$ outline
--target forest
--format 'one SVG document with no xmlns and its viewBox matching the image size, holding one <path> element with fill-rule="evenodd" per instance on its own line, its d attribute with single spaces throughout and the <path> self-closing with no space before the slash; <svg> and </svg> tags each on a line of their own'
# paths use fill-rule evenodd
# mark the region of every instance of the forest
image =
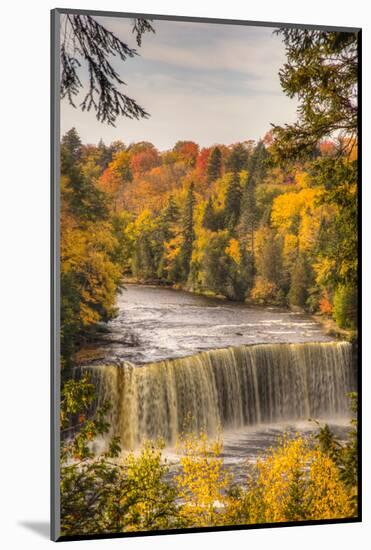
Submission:
<svg viewBox="0 0 371 550">
<path fill-rule="evenodd" d="M 90 335 L 101 321 L 106 321 L 114 314 L 115 296 L 127 281 L 163 285 L 255 304 L 270 304 L 298 308 L 333 319 L 341 329 L 356 329 L 357 232 L 356 199 L 357 187 L 356 144 L 322 140 L 309 159 L 293 162 L 283 167 L 276 165 L 274 137 L 270 131 L 262 140 L 203 148 L 190 141 L 178 141 L 171 150 L 160 152 L 150 142 L 83 145 L 75 129 L 71 129 L 62 138 L 62 315 L 64 356 L 72 353 L 74 344 Z"/>
<path fill-rule="evenodd" d="M 76 129 L 71 127 L 61 138 L 61 228 L 60 261 L 61 287 L 61 517 L 62 535 L 107 533 L 357 517 L 358 458 L 356 393 L 350 396 L 353 415 L 348 441 L 338 441 L 327 425 L 320 425 L 313 438 L 285 438 L 248 469 L 246 485 L 237 485 L 222 463 L 223 437 L 210 441 L 204 433 L 187 433 L 177 442 L 181 463 L 175 478 L 169 483 L 169 468 L 162 456 L 163 441 L 147 441 L 139 451 L 122 455 L 118 439 L 113 436 L 104 454 L 95 453 L 93 444 L 96 438 L 110 433 L 108 415 L 111 404 L 105 402 L 96 407 L 95 387 L 87 374 L 73 375 L 76 352 L 88 342 L 93 341 L 116 314 L 116 298 L 129 282 L 162 285 L 257 306 L 277 306 L 308 312 L 330 322 L 333 330 L 350 339 L 357 334 L 358 243 L 357 34 L 353 33 L 310 31 L 285 28 L 278 30 L 286 49 L 287 62 L 278 74 L 284 94 L 299 99 L 297 123 L 270 127 L 259 140 L 250 140 L 247 126 L 245 142 L 202 145 L 190 140 L 178 140 L 171 149 L 161 151 L 149 141 L 100 143 L 96 145 L 82 142 Z M 76 81 L 73 62 L 65 57 L 64 87 Z M 118 114 L 111 105 L 99 104 L 97 116 L 109 121 Z M 100 28 L 92 19 L 86 29 L 80 19 L 76 19 L 76 34 Z"/>
</svg>

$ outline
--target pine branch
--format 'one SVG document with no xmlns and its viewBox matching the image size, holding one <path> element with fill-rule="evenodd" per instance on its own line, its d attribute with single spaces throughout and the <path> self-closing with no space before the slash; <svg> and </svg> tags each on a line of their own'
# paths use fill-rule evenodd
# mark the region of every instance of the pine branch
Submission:
<svg viewBox="0 0 371 550">
<path fill-rule="evenodd" d="M 118 87 L 126 84 L 114 68 L 110 60 L 112 56 L 119 56 L 123 62 L 138 55 L 137 50 L 130 47 L 90 16 L 84 15 L 66 15 L 60 52 L 61 64 L 61 87 L 60 91 L 62 99 L 66 97 L 71 105 L 76 108 L 75 99 L 83 89 L 83 84 L 79 76 L 79 71 L 83 62 L 87 64 L 89 78 L 87 91 L 80 105 L 82 111 L 94 109 L 98 120 L 114 126 L 117 116 L 123 116 L 133 119 L 148 118 L 149 114 L 133 99 L 122 92 Z M 142 36 L 145 32 L 155 32 L 150 23 L 144 19 L 134 19 L 132 32 L 136 35 L 137 44 L 141 46 Z"/>
</svg>

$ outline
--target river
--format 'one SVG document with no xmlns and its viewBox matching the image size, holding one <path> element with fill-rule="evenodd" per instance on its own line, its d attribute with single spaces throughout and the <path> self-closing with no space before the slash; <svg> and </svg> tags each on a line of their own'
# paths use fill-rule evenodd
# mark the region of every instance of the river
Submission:
<svg viewBox="0 0 371 550">
<path fill-rule="evenodd" d="M 221 299 L 202 296 L 179 290 L 160 287 L 129 284 L 117 298 L 118 316 L 108 324 L 109 333 L 102 337 L 99 362 L 128 361 L 139 364 L 192 355 L 201 351 L 249 344 L 266 343 L 288 343 L 324 342 L 332 340 L 323 331 L 321 326 L 308 315 L 274 307 L 250 307 L 244 304 Z"/>
<path fill-rule="evenodd" d="M 356 388 L 349 344 L 332 340 L 310 316 L 276 307 L 257 307 L 165 288 L 130 284 L 117 299 L 118 315 L 108 325 L 94 360 L 87 368 L 95 373 L 100 399 L 110 398 L 114 406 L 111 418 L 114 433 L 119 434 L 124 448 L 137 448 L 144 439 L 162 437 L 166 443 L 165 453 L 171 461 L 177 462 L 174 446 L 177 438 L 192 417 L 192 430 L 205 429 L 211 437 L 222 427 L 224 443 L 223 458 L 239 478 L 241 462 L 254 461 L 259 454 L 276 443 L 283 432 L 309 434 L 316 426 L 309 418 L 326 420 L 341 439 L 346 434 L 349 417 L 346 393 Z"/>
</svg>

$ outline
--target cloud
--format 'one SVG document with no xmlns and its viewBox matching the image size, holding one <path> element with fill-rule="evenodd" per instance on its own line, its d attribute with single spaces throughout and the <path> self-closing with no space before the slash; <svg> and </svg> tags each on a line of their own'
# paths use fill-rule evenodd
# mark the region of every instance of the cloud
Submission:
<svg viewBox="0 0 371 550">
<path fill-rule="evenodd" d="M 295 120 L 296 103 L 285 96 L 280 87 L 278 72 L 285 60 L 285 53 L 280 38 L 273 34 L 273 28 L 180 22 L 155 21 L 156 34 L 144 35 L 140 56 L 127 60 L 124 65 L 116 58 L 113 63 L 128 85 L 124 90 L 151 114 L 150 120 L 131 121 L 127 119 L 118 119 L 116 130 L 96 122 L 93 112 L 82 113 L 64 104 L 62 111 L 62 126 L 63 132 L 73 125 L 77 127 L 84 141 L 97 142 L 101 136 L 107 143 L 117 138 L 127 142 L 142 140 L 150 140 L 161 149 L 169 148 L 179 139 L 193 139 L 203 146 L 218 142 L 229 143 L 248 138 L 258 139 L 269 129 L 272 122 L 278 124 Z M 131 33 L 130 21 L 123 19 L 101 18 L 101 22 L 122 39 L 128 41 L 132 47 L 135 41 Z"/>
</svg>

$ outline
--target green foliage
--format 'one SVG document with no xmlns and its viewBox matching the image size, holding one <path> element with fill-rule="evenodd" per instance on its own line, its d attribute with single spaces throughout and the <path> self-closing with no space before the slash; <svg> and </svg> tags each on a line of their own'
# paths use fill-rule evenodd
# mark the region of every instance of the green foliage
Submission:
<svg viewBox="0 0 371 550">
<path fill-rule="evenodd" d="M 110 428 L 106 418 L 110 408 L 109 403 L 103 403 L 94 411 L 93 406 L 95 401 L 94 386 L 88 375 L 84 374 L 79 380 L 68 380 L 64 385 L 61 396 L 61 424 L 63 438 L 61 448 L 61 529 L 63 535 L 78 535 L 96 533 L 109 533 L 127 531 L 155 530 L 177 526 L 175 498 L 175 490 L 165 479 L 168 473 L 168 467 L 161 457 L 161 444 L 144 443 L 140 454 L 129 453 L 122 462 L 117 459 L 121 450 L 117 437 L 112 437 L 105 452 L 98 455 L 93 451 L 93 442 L 99 436 L 107 436 Z"/>
<path fill-rule="evenodd" d="M 156 266 L 155 263 L 149 235 L 145 233 L 138 237 L 132 262 L 132 269 L 133 273 L 139 280 L 148 281 L 152 278 L 156 270 Z"/>
<path fill-rule="evenodd" d="M 81 67 L 85 63 L 89 76 L 88 83 L 88 89 L 81 103 L 81 109 L 89 111 L 93 108 L 99 121 L 113 125 L 118 115 L 136 119 L 149 117 L 148 113 L 131 98 L 124 94 L 120 89 L 124 82 L 111 63 L 111 58 L 117 55 L 123 63 L 126 59 L 138 55 L 137 51 L 126 44 L 93 17 L 88 15 L 70 13 L 62 16 L 60 57 L 61 69 L 61 83 L 60 90 L 62 100 L 65 96 L 71 105 L 75 108 L 75 99 L 83 88 L 83 82 L 79 75 Z M 136 35 L 137 43 L 140 47 L 143 33 L 148 32 L 155 32 L 148 20 L 141 18 L 133 19 L 133 31 Z"/>
<path fill-rule="evenodd" d="M 204 433 L 188 433 L 180 437 L 177 447 L 180 463 L 175 476 L 169 476 L 169 466 L 162 454 L 163 443 L 144 441 L 140 450 L 122 453 L 117 437 L 109 437 L 110 427 L 107 421 L 110 405 L 106 401 L 97 406 L 94 384 L 87 372 L 65 382 L 61 394 L 61 529 L 63 535 L 74 535 L 144 531 L 190 527 L 260 523 L 275 521 L 298 521 L 310 519 L 328 519 L 332 517 L 350 517 L 357 514 L 357 431 L 356 420 L 352 420 L 352 427 L 348 440 L 340 445 L 327 426 L 320 427 L 317 436 L 317 444 L 314 448 L 310 440 L 284 438 L 276 447 L 271 449 L 253 465 L 248 466 L 248 480 L 246 485 L 237 485 L 223 462 L 221 438 L 210 442 Z M 98 437 L 105 438 L 106 450 L 97 453 L 95 444 Z M 351 394 L 352 410 L 357 411 L 356 394 Z"/>
<path fill-rule="evenodd" d="M 274 127 L 275 142 L 274 147 L 277 156 L 282 160 L 297 160 L 298 156 L 312 155 L 320 140 L 337 132 L 349 139 L 355 138 L 357 126 L 357 81 L 358 75 L 357 33 L 281 28 L 277 32 L 283 39 L 286 49 L 287 61 L 279 73 L 282 88 L 289 97 L 296 97 L 299 101 L 299 117 L 296 123 L 282 127 Z"/>
<path fill-rule="evenodd" d="M 207 165 L 207 178 L 209 183 L 210 183 L 216 180 L 221 176 L 222 168 L 222 156 L 219 147 L 214 147 L 209 157 Z"/>
<path fill-rule="evenodd" d="M 186 198 L 184 208 L 182 222 L 182 241 L 179 254 L 180 273 L 183 281 L 187 281 L 189 273 L 192 254 L 193 243 L 195 238 L 194 225 L 194 212 L 195 204 L 194 185 L 192 181 L 189 187 Z"/>
<path fill-rule="evenodd" d="M 65 173 L 72 168 L 75 164 L 79 162 L 81 158 L 81 149 L 82 143 L 80 137 L 77 132 L 76 128 L 72 127 L 62 138 L 61 143 L 61 163 L 62 173 Z"/>
<path fill-rule="evenodd" d="M 224 218 L 225 227 L 228 228 L 232 233 L 239 221 L 241 208 L 242 192 L 240 181 L 240 177 L 238 173 L 234 172 L 228 186 L 225 199 Z"/>
<path fill-rule="evenodd" d="M 254 181 L 254 184 L 259 184 L 263 182 L 268 170 L 270 161 L 270 155 L 265 146 L 262 140 L 260 140 L 252 151 L 247 167 L 250 179 Z"/>
<path fill-rule="evenodd" d="M 336 288 L 334 296 L 334 300 L 333 315 L 335 320 L 339 327 L 344 328 L 353 329 L 356 327 L 357 319 L 357 290 L 353 287 L 341 285 Z"/>
<path fill-rule="evenodd" d="M 291 283 L 289 292 L 288 296 L 290 305 L 297 306 L 305 308 L 309 294 L 308 293 L 308 288 L 310 288 L 311 277 L 310 276 L 309 267 L 305 258 L 303 255 L 297 257 L 293 270 L 291 277 Z"/>
<path fill-rule="evenodd" d="M 256 201 L 256 189 L 254 179 L 248 176 L 245 180 L 245 184 L 243 190 L 241 202 L 240 229 L 241 241 L 245 240 L 252 255 L 254 258 L 254 236 L 258 223 L 259 218 L 258 215 L 258 211 Z"/>
<path fill-rule="evenodd" d="M 358 208 L 357 199 L 357 162 L 344 158 L 325 158 L 317 160 L 314 166 L 314 180 L 317 185 L 323 185 L 324 191 L 319 200 L 323 204 L 336 210 L 328 223 L 322 226 L 320 256 L 325 257 L 337 265 L 329 274 L 328 280 L 333 286 L 338 284 L 353 286 L 357 286 L 358 264 L 358 227 L 357 212 Z"/>
<path fill-rule="evenodd" d="M 249 158 L 249 154 L 248 150 L 245 145 L 241 143 L 237 143 L 233 148 L 226 162 L 226 172 L 236 172 L 238 173 L 242 171 L 247 169 L 248 165 Z"/>
<path fill-rule="evenodd" d="M 176 225 L 179 220 L 179 209 L 172 195 L 170 195 L 166 206 L 161 213 L 159 221 L 159 227 L 162 233 L 162 238 L 164 241 L 168 241 L 174 237 L 176 233 Z"/>
<path fill-rule="evenodd" d="M 216 221 L 217 222 L 213 205 L 211 197 L 210 197 L 206 205 L 202 222 L 203 227 L 212 231 L 216 231 L 218 229 L 217 225 Z"/>
<path fill-rule="evenodd" d="M 201 270 L 203 274 L 203 282 L 204 286 L 217 294 L 225 296 L 232 300 L 243 300 L 249 284 L 251 284 L 251 260 L 246 253 L 240 258 L 234 258 L 229 248 L 230 244 L 230 236 L 228 231 L 224 230 L 211 235 L 205 249 L 201 266 Z"/>
<path fill-rule="evenodd" d="M 318 445 L 322 452 L 328 455 L 338 467 L 340 478 L 348 489 L 350 496 L 351 505 L 355 515 L 357 508 L 358 482 L 358 430 L 357 423 L 358 401 L 356 392 L 351 392 L 349 395 L 350 404 L 353 417 L 351 421 L 351 427 L 347 441 L 344 443 L 339 442 L 331 431 L 328 425 L 320 426 L 318 433 L 316 435 Z"/>
</svg>

